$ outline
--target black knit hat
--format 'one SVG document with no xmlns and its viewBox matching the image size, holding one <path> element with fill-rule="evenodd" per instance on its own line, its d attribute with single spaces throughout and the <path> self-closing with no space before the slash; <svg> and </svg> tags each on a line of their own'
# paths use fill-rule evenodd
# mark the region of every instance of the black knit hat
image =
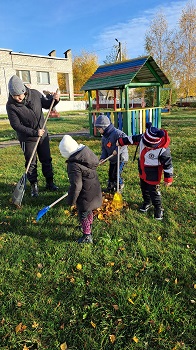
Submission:
<svg viewBox="0 0 196 350">
<path fill-rule="evenodd" d="M 152 127 L 152 123 L 151 122 L 147 122 L 149 123 L 146 123 L 146 130 L 143 136 L 143 142 L 145 145 L 146 146 L 152 148 L 157 148 L 161 143 L 162 139 L 165 135 L 165 134 L 164 130 L 159 129 L 155 127 Z"/>
</svg>

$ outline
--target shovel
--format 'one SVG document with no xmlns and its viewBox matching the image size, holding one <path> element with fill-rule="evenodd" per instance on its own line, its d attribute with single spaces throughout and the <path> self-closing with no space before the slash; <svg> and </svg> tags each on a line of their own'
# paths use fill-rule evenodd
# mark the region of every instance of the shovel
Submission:
<svg viewBox="0 0 196 350">
<path fill-rule="evenodd" d="M 50 208 L 54 206 L 56 204 L 63 199 L 68 196 L 68 193 L 66 193 L 54 202 L 48 206 L 45 207 L 38 212 L 36 219 L 36 221 L 38 221 L 48 212 Z"/>
<path fill-rule="evenodd" d="M 123 206 L 123 200 L 122 195 L 119 191 L 119 186 L 120 170 L 120 146 L 118 146 L 117 161 L 117 191 L 114 195 L 112 203 L 115 208 L 117 209 L 121 209 Z"/>
<path fill-rule="evenodd" d="M 18 207 L 20 207 L 22 202 L 26 187 L 27 178 L 27 174 L 31 164 L 33 158 L 37 149 L 39 141 L 40 141 L 41 137 L 42 136 L 39 136 L 34 147 L 31 157 L 26 168 L 25 172 L 22 176 L 18 182 L 14 191 L 12 195 L 12 203 Z M 44 129 L 46 125 L 48 118 L 53 107 L 55 101 L 54 97 L 53 99 L 46 117 L 42 128 Z M 58 92 L 58 88 L 57 91 L 55 92 Z"/>
<path fill-rule="evenodd" d="M 36 221 L 38 221 L 47 213 L 49 209 L 59 202 L 63 199 L 68 196 L 68 193 L 65 193 L 65 194 L 50 205 L 45 207 L 38 212 L 36 219 Z M 113 154 L 103 160 L 102 162 L 98 164 L 98 166 L 104 163 L 112 157 L 113 157 Z"/>
</svg>

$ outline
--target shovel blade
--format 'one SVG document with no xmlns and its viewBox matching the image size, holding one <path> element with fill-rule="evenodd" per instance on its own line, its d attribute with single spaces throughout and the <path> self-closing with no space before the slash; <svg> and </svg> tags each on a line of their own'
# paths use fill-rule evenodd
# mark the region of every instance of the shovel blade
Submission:
<svg viewBox="0 0 196 350">
<path fill-rule="evenodd" d="M 26 173 L 25 173 L 18 182 L 14 191 L 12 195 L 12 203 L 17 206 L 20 207 L 22 202 L 26 187 L 27 176 Z"/>
<path fill-rule="evenodd" d="M 45 207 L 38 212 L 36 219 L 36 221 L 38 221 L 47 213 L 50 208 L 50 206 L 47 206 Z"/>
<path fill-rule="evenodd" d="M 121 193 L 117 192 L 114 194 L 114 195 L 112 203 L 115 208 L 117 209 L 121 209 L 123 206 L 123 199 Z"/>
</svg>

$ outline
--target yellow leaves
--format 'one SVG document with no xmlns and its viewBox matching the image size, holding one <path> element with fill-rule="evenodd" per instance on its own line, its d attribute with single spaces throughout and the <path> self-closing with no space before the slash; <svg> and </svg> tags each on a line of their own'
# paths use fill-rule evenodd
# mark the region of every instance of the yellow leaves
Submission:
<svg viewBox="0 0 196 350">
<path fill-rule="evenodd" d="M 64 214 L 68 216 L 70 216 L 70 211 L 68 210 L 64 210 Z"/>
<path fill-rule="evenodd" d="M 94 211 L 94 215 L 97 215 L 98 219 L 107 223 L 109 223 L 108 217 L 109 218 L 113 216 L 119 216 L 119 209 L 121 209 L 129 206 L 128 205 L 128 204 L 122 200 L 121 194 L 117 193 L 115 193 L 114 196 L 111 194 L 105 194 L 103 195 L 103 199 L 102 206 L 96 210 Z M 115 204 L 115 199 L 116 197 L 117 204 L 121 203 L 120 206 Z"/>
<path fill-rule="evenodd" d="M 82 270 L 82 264 L 78 263 L 76 266 L 77 271 L 78 270 Z"/>
<path fill-rule="evenodd" d="M 130 298 L 128 298 L 128 301 L 132 304 L 134 305 L 134 301 Z"/>
<path fill-rule="evenodd" d="M 23 348 L 23 350 L 29 350 L 29 349 L 26 345 L 26 343 Z"/>
<path fill-rule="evenodd" d="M 32 325 L 32 328 L 38 328 L 39 324 L 34 321 Z"/>
<path fill-rule="evenodd" d="M 116 340 L 116 336 L 114 334 L 110 334 L 112 335 L 109 335 L 110 342 L 113 344 Z"/>
<path fill-rule="evenodd" d="M 37 274 L 37 278 L 39 278 L 39 280 L 42 276 L 42 275 L 39 271 Z"/>
<path fill-rule="evenodd" d="M 158 333 L 159 335 L 162 331 L 163 333 L 164 328 L 163 324 L 160 324 L 158 331 Z"/>
<path fill-rule="evenodd" d="M 136 343 L 140 342 L 139 341 L 139 339 L 135 336 L 131 339 Z"/>
<path fill-rule="evenodd" d="M 24 325 L 23 326 L 22 322 L 18 324 L 15 329 L 15 332 L 18 333 L 20 332 L 21 333 L 28 327 Z"/>
<path fill-rule="evenodd" d="M 67 350 L 68 348 L 66 342 L 62 343 L 60 346 L 60 350 Z"/>
<path fill-rule="evenodd" d="M 96 324 L 92 321 L 91 322 L 91 326 L 94 328 L 96 328 Z"/>
</svg>

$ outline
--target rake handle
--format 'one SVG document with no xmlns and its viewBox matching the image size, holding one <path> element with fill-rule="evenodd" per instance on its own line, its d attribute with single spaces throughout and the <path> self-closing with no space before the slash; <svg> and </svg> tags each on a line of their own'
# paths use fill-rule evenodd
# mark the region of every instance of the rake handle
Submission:
<svg viewBox="0 0 196 350">
<path fill-rule="evenodd" d="M 39 142 L 41 138 L 41 136 L 38 136 L 38 138 L 35 145 L 30 158 L 27 166 L 26 169 L 25 173 L 27 174 L 31 164 L 33 158 L 37 149 Z M 51 111 L 53 107 L 55 101 L 54 97 L 53 99 L 49 109 L 46 117 L 42 128 L 44 129 L 46 125 L 48 119 Z M 58 93 L 58 89 L 57 88 L 56 93 Z"/>
</svg>

